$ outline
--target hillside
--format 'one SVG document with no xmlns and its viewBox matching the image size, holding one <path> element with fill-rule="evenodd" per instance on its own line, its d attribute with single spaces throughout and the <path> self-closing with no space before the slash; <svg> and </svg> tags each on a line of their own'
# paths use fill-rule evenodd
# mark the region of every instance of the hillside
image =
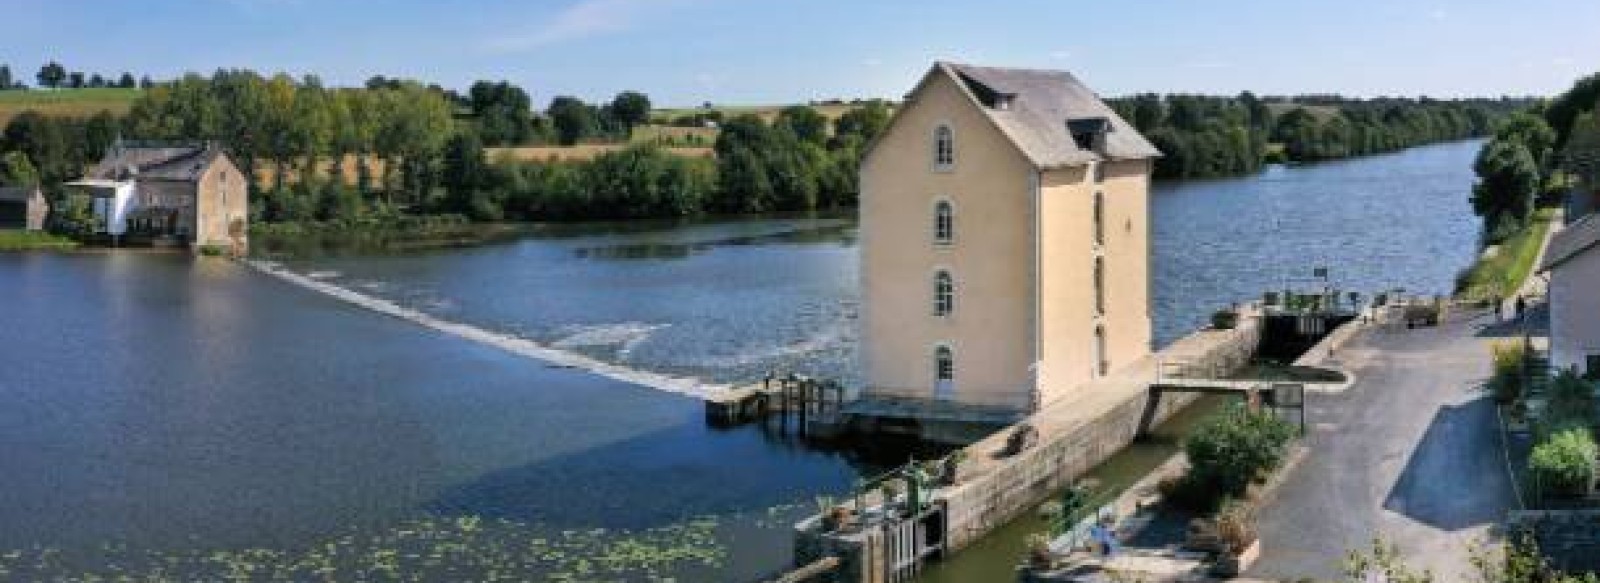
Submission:
<svg viewBox="0 0 1600 583">
<path fill-rule="evenodd" d="M 143 90 L 118 88 L 84 88 L 74 89 L 44 90 L 46 89 L 0 91 L 0 128 L 14 116 L 24 111 L 33 110 L 47 115 L 69 117 L 87 117 L 105 110 L 119 116 L 126 113 Z"/>
</svg>

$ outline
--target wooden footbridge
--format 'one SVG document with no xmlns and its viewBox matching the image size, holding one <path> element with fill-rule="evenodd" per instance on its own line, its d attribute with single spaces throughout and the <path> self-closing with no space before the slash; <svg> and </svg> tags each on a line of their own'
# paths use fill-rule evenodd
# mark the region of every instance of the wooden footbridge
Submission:
<svg viewBox="0 0 1600 583">
<path fill-rule="evenodd" d="M 758 383 L 737 387 L 706 399 L 705 410 L 707 424 L 718 427 L 728 427 L 756 421 L 775 423 L 786 429 L 792 424 L 797 433 L 809 433 L 816 425 L 835 424 L 845 404 L 845 388 L 836 381 L 791 374 L 787 375 L 770 375 Z"/>
</svg>

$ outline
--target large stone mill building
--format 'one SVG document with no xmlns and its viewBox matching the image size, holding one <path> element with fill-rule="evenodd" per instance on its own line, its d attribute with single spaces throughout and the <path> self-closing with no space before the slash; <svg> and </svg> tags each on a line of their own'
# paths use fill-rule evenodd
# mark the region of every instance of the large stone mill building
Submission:
<svg viewBox="0 0 1600 583">
<path fill-rule="evenodd" d="M 865 375 L 862 405 L 867 416 L 907 418 L 909 423 L 1007 423 L 1057 400 L 1072 398 L 1075 389 L 1148 355 L 1151 349 L 1149 185 L 1153 160 L 1161 153 L 1070 73 L 1058 71 L 995 68 L 940 62 L 922 77 L 881 137 L 870 148 L 861 167 L 862 353 Z"/>
</svg>

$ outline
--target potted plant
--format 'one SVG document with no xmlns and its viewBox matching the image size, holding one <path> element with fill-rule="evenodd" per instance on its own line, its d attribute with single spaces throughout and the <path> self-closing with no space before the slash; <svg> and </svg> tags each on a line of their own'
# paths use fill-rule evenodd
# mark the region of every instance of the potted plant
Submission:
<svg viewBox="0 0 1600 583">
<path fill-rule="evenodd" d="M 1044 570 L 1053 568 L 1056 562 L 1055 557 L 1050 548 L 1050 537 L 1043 533 L 1032 533 L 1027 538 L 1027 566 L 1036 570 Z"/>
<path fill-rule="evenodd" d="M 1252 508 L 1247 503 L 1233 502 L 1225 505 L 1212 520 L 1222 547 L 1212 570 L 1213 574 L 1224 577 L 1236 577 L 1248 568 L 1260 556 L 1260 544 Z"/>
</svg>

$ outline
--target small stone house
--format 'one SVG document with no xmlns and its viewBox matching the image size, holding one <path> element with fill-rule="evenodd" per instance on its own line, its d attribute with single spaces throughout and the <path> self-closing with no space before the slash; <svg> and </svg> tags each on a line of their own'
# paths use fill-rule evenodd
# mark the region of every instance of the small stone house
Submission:
<svg viewBox="0 0 1600 583">
<path fill-rule="evenodd" d="M 31 187 L 0 187 L 0 229 L 20 229 L 33 231 L 42 230 L 49 212 L 49 205 L 41 190 L 36 186 Z"/>
<path fill-rule="evenodd" d="M 1581 374 L 1600 375 L 1600 294 L 1595 290 L 1600 290 L 1600 215 L 1590 213 L 1553 235 L 1539 270 L 1549 277 L 1548 298 L 1550 313 L 1550 337 L 1551 365 L 1561 369 L 1575 369 Z"/>
<path fill-rule="evenodd" d="M 110 147 L 104 158 L 81 179 L 67 185 L 84 189 L 92 198 L 98 233 L 109 237 L 115 243 L 183 244 L 195 249 L 218 248 L 232 254 L 242 254 L 247 250 L 248 180 L 218 145 L 131 144 L 119 140 Z"/>
<path fill-rule="evenodd" d="M 1006 423 L 1057 400 L 1074 398 L 1081 386 L 1143 359 L 1151 352 L 1149 180 L 1158 150 L 1072 74 L 1063 71 L 1001 68 L 938 62 L 920 79 L 883 133 L 867 150 L 860 172 L 863 406 L 907 410 L 925 427 L 930 421 Z"/>
</svg>

